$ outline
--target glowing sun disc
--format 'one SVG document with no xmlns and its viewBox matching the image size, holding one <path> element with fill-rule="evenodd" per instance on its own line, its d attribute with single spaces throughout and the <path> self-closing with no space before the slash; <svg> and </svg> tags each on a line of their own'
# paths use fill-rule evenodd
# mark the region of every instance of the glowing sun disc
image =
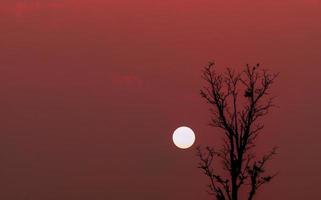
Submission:
<svg viewBox="0 0 321 200">
<path fill-rule="evenodd" d="M 195 135 L 192 129 L 188 127 L 184 126 L 177 128 L 174 132 L 172 138 L 174 143 L 177 147 L 182 149 L 186 149 L 190 147 L 194 144 L 195 140 Z"/>
</svg>

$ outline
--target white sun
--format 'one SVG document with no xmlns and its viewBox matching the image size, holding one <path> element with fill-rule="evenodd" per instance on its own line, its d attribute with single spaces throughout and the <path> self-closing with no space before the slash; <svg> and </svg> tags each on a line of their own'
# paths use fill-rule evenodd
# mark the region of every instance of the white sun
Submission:
<svg viewBox="0 0 321 200">
<path fill-rule="evenodd" d="M 174 143 L 177 147 L 182 149 L 186 149 L 190 147 L 194 144 L 195 140 L 195 135 L 192 129 L 188 127 L 184 126 L 177 128 L 174 132 L 172 138 Z"/>
</svg>

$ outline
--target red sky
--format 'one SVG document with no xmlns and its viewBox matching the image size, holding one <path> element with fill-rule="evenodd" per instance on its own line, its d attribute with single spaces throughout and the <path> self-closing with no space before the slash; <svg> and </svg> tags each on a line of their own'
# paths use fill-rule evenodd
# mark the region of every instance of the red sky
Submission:
<svg viewBox="0 0 321 200">
<path fill-rule="evenodd" d="M 206 180 L 198 170 L 194 149 L 182 151 L 174 147 L 171 141 L 172 130 L 181 125 L 187 125 L 193 128 L 197 135 L 196 145 L 218 143 L 219 131 L 207 127 L 208 117 L 207 105 L 199 97 L 198 92 L 202 85 L 200 71 L 208 61 L 215 60 L 220 70 L 227 66 L 239 69 L 245 64 L 260 62 L 264 67 L 281 74 L 273 90 L 280 108 L 273 111 L 267 118 L 264 136 L 259 138 L 260 151 L 264 151 L 275 145 L 280 146 L 280 153 L 271 164 L 272 169 L 279 172 L 279 176 L 259 193 L 258 199 L 321 199 L 319 187 L 321 161 L 320 157 L 321 83 L 320 79 L 321 65 L 321 0 L 245 1 L 189 0 L 156 1 L 148 0 L 19 0 L 0 0 L 0 106 L 0 199 L 13 200 L 83 200 L 128 199 L 179 200 L 209 199 L 205 191 Z"/>
</svg>

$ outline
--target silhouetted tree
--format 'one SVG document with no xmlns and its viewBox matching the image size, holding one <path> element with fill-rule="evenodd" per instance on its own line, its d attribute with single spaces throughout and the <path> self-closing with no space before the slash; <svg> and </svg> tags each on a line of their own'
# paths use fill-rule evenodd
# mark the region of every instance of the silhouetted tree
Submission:
<svg viewBox="0 0 321 200">
<path fill-rule="evenodd" d="M 214 63 L 211 63 L 203 69 L 202 78 L 206 81 L 206 85 L 200 92 L 201 95 L 211 107 L 210 110 L 212 115 L 210 125 L 221 129 L 223 136 L 222 141 L 223 145 L 217 149 L 210 147 L 203 148 L 197 147 L 197 154 L 200 160 L 199 167 L 209 179 L 209 194 L 214 196 L 218 200 L 236 200 L 240 199 L 240 188 L 244 187 L 247 192 L 247 200 L 252 200 L 260 187 L 271 180 L 277 174 L 266 174 L 265 165 L 276 153 L 276 148 L 274 148 L 268 153 L 258 160 L 253 151 L 257 137 L 265 126 L 260 122 L 260 118 L 266 115 L 270 108 L 274 106 L 272 98 L 269 93 L 270 88 L 278 74 L 272 74 L 265 70 L 260 68 L 259 64 L 252 67 L 247 65 L 242 72 L 236 72 L 228 67 L 224 73 L 217 73 L 214 67 Z M 221 174 L 213 167 L 217 160 L 222 161 L 222 168 Z M 228 173 L 222 173 L 224 170 Z"/>
</svg>

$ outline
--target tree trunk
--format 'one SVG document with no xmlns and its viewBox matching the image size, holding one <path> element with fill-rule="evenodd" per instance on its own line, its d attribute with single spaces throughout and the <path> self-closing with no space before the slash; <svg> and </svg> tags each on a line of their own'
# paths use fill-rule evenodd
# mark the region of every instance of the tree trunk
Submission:
<svg viewBox="0 0 321 200">
<path fill-rule="evenodd" d="M 232 200 L 238 200 L 238 190 L 236 182 L 236 178 L 233 177 L 232 180 Z"/>
</svg>

